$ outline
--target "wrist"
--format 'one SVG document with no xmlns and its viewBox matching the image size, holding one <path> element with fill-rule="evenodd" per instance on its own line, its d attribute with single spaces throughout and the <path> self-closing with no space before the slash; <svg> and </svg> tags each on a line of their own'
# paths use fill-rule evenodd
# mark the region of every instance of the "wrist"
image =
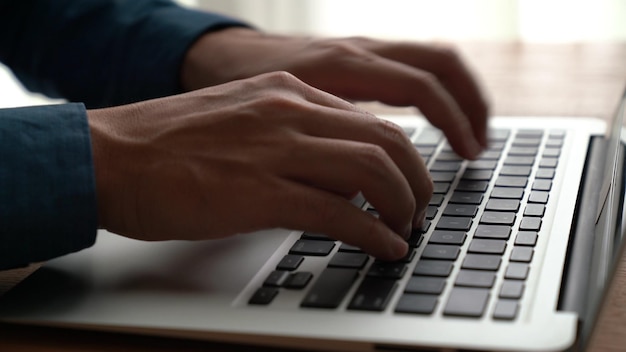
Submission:
<svg viewBox="0 0 626 352">
<path fill-rule="evenodd" d="M 237 63 L 241 58 L 242 53 L 240 48 L 249 45 L 249 41 L 253 41 L 261 35 L 261 33 L 252 29 L 240 27 L 231 27 L 223 29 L 209 32 L 203 35 L 189 48 L 185 54 L 181 68 L 181 86 L 185 92 L 209 86 L 225 83 L 234 79 L 243 78 L 241 71 L 241 67 Z"/>
</svg>

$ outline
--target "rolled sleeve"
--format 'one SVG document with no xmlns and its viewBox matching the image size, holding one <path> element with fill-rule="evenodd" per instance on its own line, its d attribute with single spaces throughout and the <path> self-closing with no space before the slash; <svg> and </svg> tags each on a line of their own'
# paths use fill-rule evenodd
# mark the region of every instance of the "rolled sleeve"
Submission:
<svg viewBox="0 0 626 352">
<path fill-rule="evenodd" d="M 89 247 L 94 243 L 97 229 L 97 212 L 94 174 L 90 139 L 85 106 L 77 103 L 57 105 L 6 109 L 0 109 L 0 270 L 45 260 Z"/>
</svg>

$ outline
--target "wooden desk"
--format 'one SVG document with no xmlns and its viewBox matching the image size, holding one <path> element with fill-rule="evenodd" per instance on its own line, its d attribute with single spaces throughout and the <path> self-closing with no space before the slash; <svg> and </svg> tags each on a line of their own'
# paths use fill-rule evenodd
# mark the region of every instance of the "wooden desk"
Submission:
<svg viewBox="0 0 626 352">
<path fill-rule="evenodd" d="M 493 115 L 593 116 L 608 119 L 615 109 L 626 80 L 626 43 L 610 44 L 571 44 L 563 45 L 508 43 L 464 43 L 459 45 L 460 50 L 482 79 L 485 87 L 491 96 Z M 144 351 L 247 351 L 248 347 L 164 338 L 133 336 L 111 333 L 86 332 L 70 330 L 0 324 L 0 350 L 5 351 Z M 626 261 L 620 264 L 617 278 L 612 287 L 591 344 L 590 351 L 624 351 L 626 347 L 626 275 Z M 0 293 L 7 290 L 34 269 L 30 268 L 4 272 L 0 272 Z M 377 113 L 413 113 L 411 109 L 388 108 L 375 104 L 363 104 Z M 253 348 L 257 351 L 279 351 L 276 349 L 267 349 Z"/>
</svg>

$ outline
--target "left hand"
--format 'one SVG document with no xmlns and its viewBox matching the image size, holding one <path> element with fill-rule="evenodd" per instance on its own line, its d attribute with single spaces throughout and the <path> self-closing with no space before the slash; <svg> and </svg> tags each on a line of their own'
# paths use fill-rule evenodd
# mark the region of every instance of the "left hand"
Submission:
<svg viewBox="0 0 626 352">
<path fill-rule="evenodd" d="M 181 73 L 182 87 L 188 91 L 274 71 L 288 71 L 310 85 L 343 98 L 358 101 L 377 101 L 396 106 L 416 106 L 433 125 L 441 129 L 457 154 L 473 160 L 487 145 L 487 124 L 488 106 L 476 80 L 455 51 L 446 47 L 406 42 L 388 42 L 364 38 L 320 39 L 271 35 L 244 28 L 231 28 L 205 34 L 190 49 L 185 57 Z"/>
</svg>

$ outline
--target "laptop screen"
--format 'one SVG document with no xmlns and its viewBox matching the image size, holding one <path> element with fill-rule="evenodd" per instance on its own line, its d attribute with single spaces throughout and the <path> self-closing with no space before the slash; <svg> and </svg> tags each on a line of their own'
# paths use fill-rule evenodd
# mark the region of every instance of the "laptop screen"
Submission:
<svg viewBox="0 0 626 352">
<path fill-rule="evenodd" d="M 595 233 L 593 257 L 593 264 L 590 270 L 588 318 L 590 322 L 595 322 L 603 301 L 610 285 L 617 266 L 624 256 L 626 247 L 622 240 L 624 236 L 626 213 L 624 206 L 626 187 L 626 180 L 624 176 L 624 147 L 626 143 L 626 132 L 623 125 L 626 112 L 626 91 L 625 89 L 613 120 L 607 132 L 608 141 L 606 151 L 606 161 L 603 172 L 603 184 L 601 189 Z M 594 324 L 587 324 L 588 333 Z"/>
</svg>

